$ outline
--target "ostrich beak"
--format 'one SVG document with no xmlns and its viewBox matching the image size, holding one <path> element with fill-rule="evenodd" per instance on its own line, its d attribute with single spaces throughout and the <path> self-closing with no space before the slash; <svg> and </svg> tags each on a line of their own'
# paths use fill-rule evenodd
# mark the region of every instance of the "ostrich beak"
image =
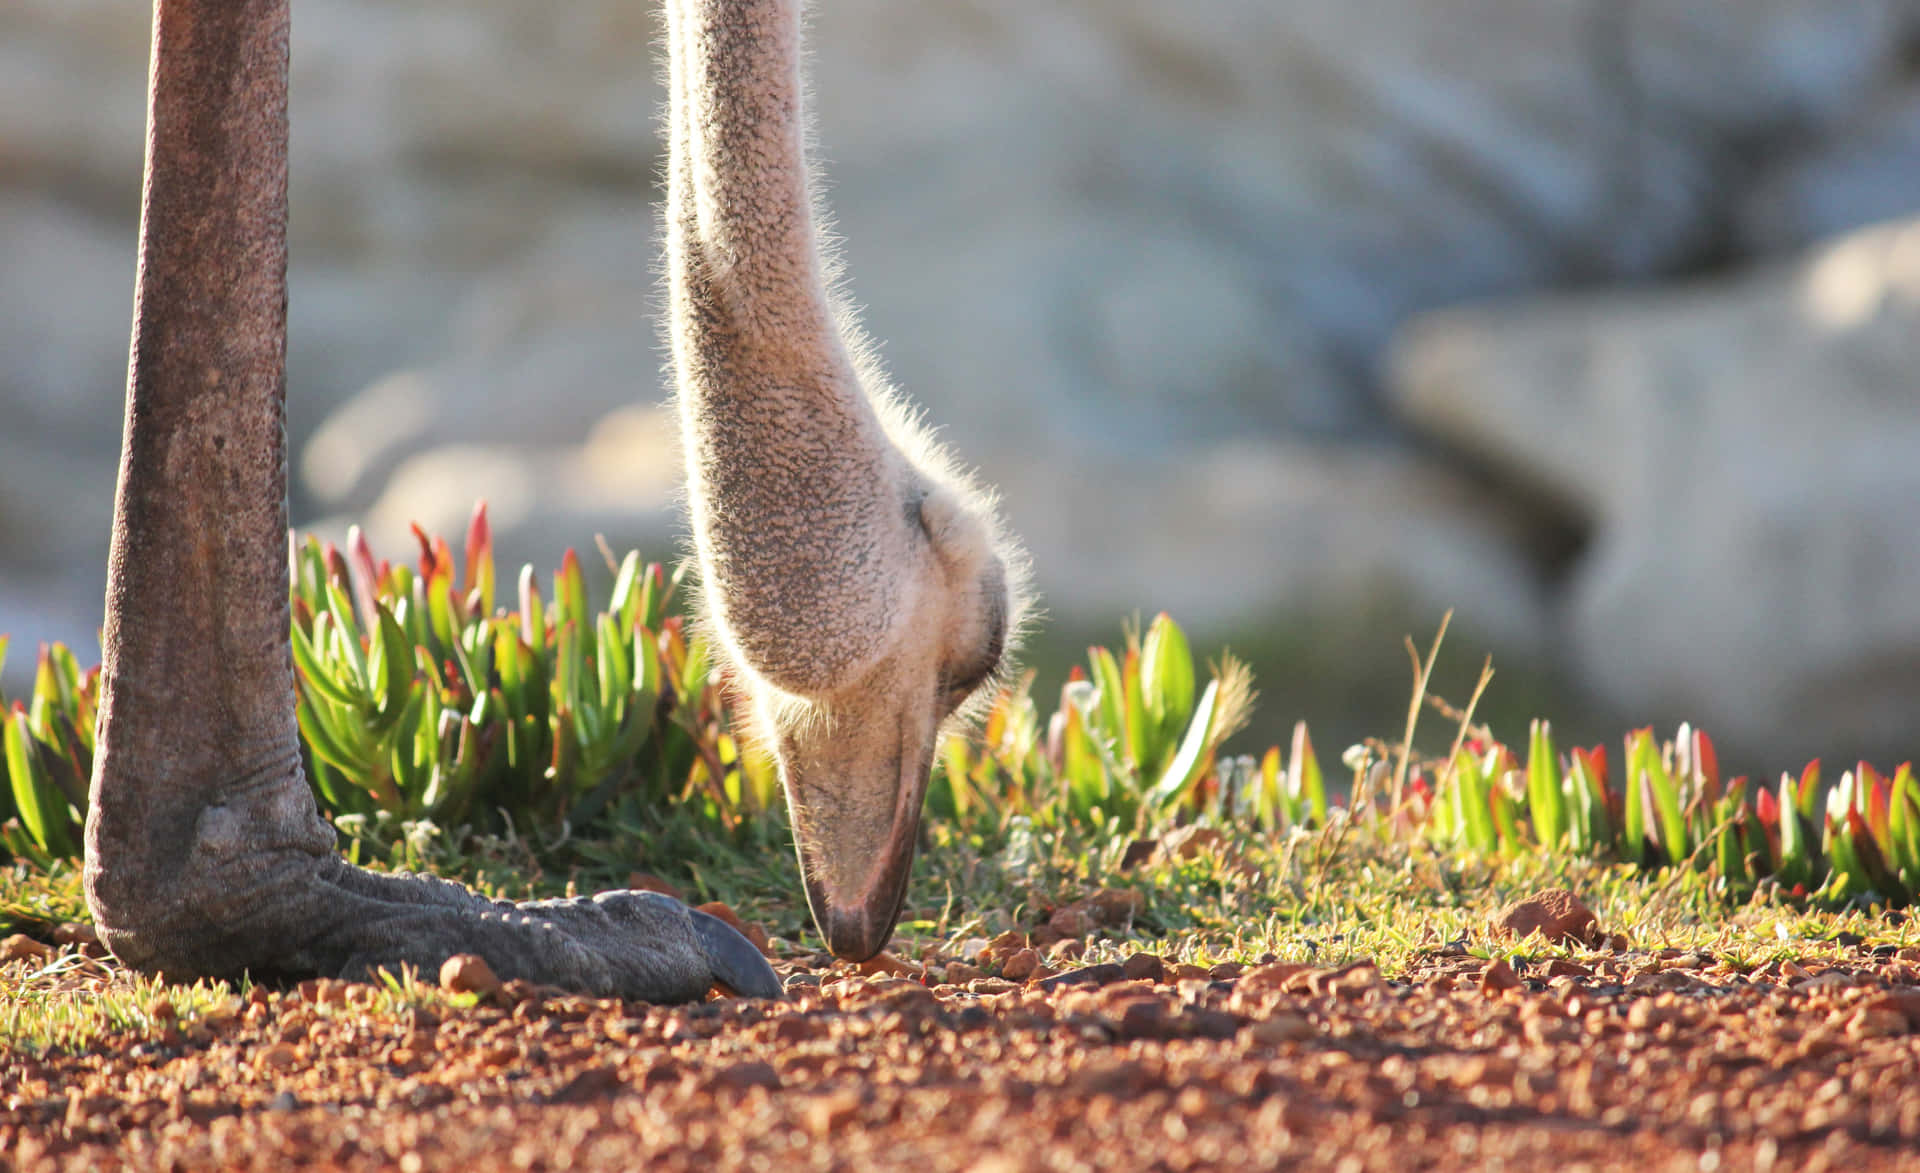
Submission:
<svg viewBox="0 0 1920 1173">
<path fill-rule="evenodd" d="M 931 764 L 933 732 L 931 721 L 924 736 L 901 738 L 882 755 L 853 754 L 856 760 L 817 772 L 802 754 L 788 759 L 786 785 L 808 904 L 815 922 L 833 955 L 851 961 L 865 961 L 882 951 L 889 942 L 903 906 Z"/>
</svg>

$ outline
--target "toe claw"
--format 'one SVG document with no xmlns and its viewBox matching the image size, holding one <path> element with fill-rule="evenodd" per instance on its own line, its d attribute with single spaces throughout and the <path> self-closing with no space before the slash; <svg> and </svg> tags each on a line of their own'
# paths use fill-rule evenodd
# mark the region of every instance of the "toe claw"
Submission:
<svg viewBox="0 0 1920 1173">
<path fill-rule="evenodd" d="M 715 916 L 696 909 L 689 909 L 694 927 L 716 981 L 738 995 L 757 998 L 778 999 L 785 993 L 778 977 L 762 953 L 740 933 Z"/>
</svg>

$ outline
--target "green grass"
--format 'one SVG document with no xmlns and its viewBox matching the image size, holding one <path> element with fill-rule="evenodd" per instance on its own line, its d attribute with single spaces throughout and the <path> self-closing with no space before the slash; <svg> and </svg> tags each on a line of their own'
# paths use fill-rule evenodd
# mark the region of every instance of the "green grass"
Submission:
<svg viewBox="0 0 1920 1173">
<path fill-rule="evenodd" d="M 120 969 L 104 972 L 70 950 L 42 964 L 14 962 L 0 968 L 0 1051 L 12 1049 L 37 1054 L 52 1050 L 81 1051 L 109 1033 L 147 1036 L 212 1015 L 238 1013 L 240 995 L 228 983 L 169 984 L 160 979 Z"/>
<path fill-rule="evenodd" d="M 1395 978 L 1423 957 L 1447 950 L 1508 959 L 1589 956 L 1584 948 L 1504 939 L 1490 925 L 1502 905 L 1545 887 L 1571 887 L 1595 910 L 1603 931 L 1627 937 L 1629 958 L 1669 949 L 1705 953 L 1743 972 L 1776 960 L 1859 959 L 1862 947 L 1920 945 L 1920 932 L 1910 920 L 1863 907 L 1809 908 L 1770 892 L 1730 904 L 1703 873 L 1677 869 L 1662 873 L 1535 852 L 1504 858 L 1475 856 L 1381 838 L 1364 829 L 1232 834 L 1188 860 L 1151 862 L 1123 872 L 1116 867 L 1125 844 L 1071 833 L 1043 837 L 1019 829 L 988 849 L 938 822 L 919 857 L 895 953 L 911 960 L 967 939 L 1042 925 L 1053 910 L 1100 888 L 1130 887 L 1144 898 L 1132 923 L 1096 931 L 1082 962 L 1117 960 L 1139 950 L 1191 963 L 1255 962 L 1269 955 L 1328 968 L 1366 958 Z M 241 1009 L 248 986 L 228 983 L 165 984 L 124 971 L 88 972 L 70 948 L 48 964 L 16 963 L 0 972 L 0 1050 L 83 1049 L 109 1033 L 142 1037 Z M 802 954 L 817 948 L 785 843 L 679 840 L 677 858 L 633 861 L 686 886 L 695 899 L 723 899 Z M 82 913 L 72 871 L 49 874 L 18 865 L 0 872 L 0 922 L 30 930 Z M 585 873 L 518 873 L 489 887 L 511 895 L 552 895 L 593 886 Z M 446 1000 L 429 986 L 396 979 L 377 994 L 394 1009 Z M 435 870 L 472 880 L 471 859 L 449 856 L 426 860 Z M 174 1014 L 153 1013 L 162 999 Z"/>
<path fill-rule="evenodd" d="M 1915 943 L 1900 908 L 1920 896 L 1920 781 L 1905 766 L 1886 775 L 1866 763 L 1824 778 L 1817 763 L 1772 785 L 1722 776 L 1710 737 L 1682 725 L 1670 741 L 1638 729 L 1611 747 L 1562 745 L 1542 720 L 1517 737 L 1483 705 L 1487 673 L 1475 684 L 1407 642 L 1415 686 L 1403 717 L 1371 713 L 1371 728 L 1393 730 L 1323 757 L 1301 723 L 1285 746 L 1243 756 L 1225 746 L 1257 713 L 1252 674 L 1233 655 L 1197 656 L 1179 625 L 1163 615 L 1130 626 L 1043 692 L 1028 673 L 997 694 L 976 732 L 941 746 L 899 947 L 911 955 L 939 942 L 1039 925 L 1053 909 L 1106 886 L 1139 891 L 1140 913 L 1091 956 L 1149 949 L 1179 961 L 1253 960 L 1265 955 L 1329 965 L 1365 956 L 1392 973 L 1424 949 L 1512 950 L 1485 929 L 1499 904 L 1544 886 L 1570 886 L 1635 947 L 1710 951 L 1740 965 L 1818 954 L 1823 942 Z M 496 897 L 520 898 L 623 887 L 635 870 L 661 876 L 695 901 L 722 900 L 784 941 L 815 948 L 772 762 L 737 736 L 737 702 L 702 638 L 676 607 L 685 591 L 662 567 L 603 551 L 612 586 L 604 609 L 593 604 L 579 559 L 570 553 L 544 592 L 530 567 L 497 602 L 490 532 L 479 510 L 458 559 L 445 541 L 420 534 L 418 567 L 380 562 L 356 535 L 346 553 L 309 541 L 298 550 L 291 591 L 303 750 L 316 797 L 355 863 L 457 877 Z M 100 677 L 58 646 L 40 648 L 31 694 L 0 706 L 0 841 L 14 862 L 0 868 L 0 934 L 85 919 L 77 866 Z M 95 1023 L 135 1022 L 111 988 L 96 1018 L 60 993 L 71 974 L 57 970 L 0 993 L 6 1038 L 27 1046 L 66 1045 Z M 1130 845 L 1189 825 L 1218 833 L 1220 844 L 1190 859 L 1122 867 Z M 1435 696 L 1445 680 L 1460 707 Z"/>
</svg>

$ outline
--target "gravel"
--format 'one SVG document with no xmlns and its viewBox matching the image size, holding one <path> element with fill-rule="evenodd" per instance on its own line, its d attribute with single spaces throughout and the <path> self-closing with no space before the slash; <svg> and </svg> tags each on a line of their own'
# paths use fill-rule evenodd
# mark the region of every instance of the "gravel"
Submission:
<svg viewBox="0 0 1920 1173">
<path fill-rule="evenodd" d="M 1143 953 L 1057 967 L 1000 941 L 1004 961 L 1035 961 L 1028 982 L 977 974 L 996 965 L 991 947 L 943 968 L 896 961 L 859 971 L 806 958 L 779 960 L 789 1000 L 665 1007 L 572 997 L 510 981 L 468 1008 L 432 995 L 407 1008 L 372 987 L 325 981 L 251 993 L 197 1017 L 149 1004 L 144 1027 L 111 1032 L 78 1054 L 0 1052 L 0 1169 L 644 1169 L 1185 1170 L 1291 1166 L 1339 1171 L 1514 1168 L 1677 1170 L 1912 1168 L 1920 1134 L 1920 950 L 1772 963 L 1746 973 L 1697 953 L 1609 950 L 1508 964 L 1443 950 L 1389 976 L 1367 961 L 1330 969 L 1283 963 L 1202 968 Z M 0 976 L 17 981 L 37 961 L 22 957 Z"/>
</svg>

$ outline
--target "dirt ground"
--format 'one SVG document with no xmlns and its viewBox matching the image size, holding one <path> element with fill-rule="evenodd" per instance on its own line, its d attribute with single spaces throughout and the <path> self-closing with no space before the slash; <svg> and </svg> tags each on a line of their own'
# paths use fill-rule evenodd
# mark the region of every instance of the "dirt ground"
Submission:
<svg viewBox="0 0 1920 1173">
<path fill-rule="evenodd" d="M 1402 972 L 1383 974 L 1366 961 L 1331 969 L 1284 964 L 1176 968 L 1147 953 L 1091 965 L 1059 945 L 1046 957 L 997 940 L 946 967 L 865 975 L 809 957 L 781 962 L 791 997 L 778 1005 L 723 999 L 678 1009 L 567 996 L 510 983 L 467 1008 L 432 998 L 405 1008 L 373 986 L 324 981 L 237 998 L 187 1019 L 148 1005 L 155 1027 L 109 1034 L 78 1054 L 0 1052 L 0 1169 L 90 1169 L 768 1169 L 1056 1170 L 1313 1168 L 1339 1171 L 1441 1169 L 1920 1169 L 1920 950 L 1862 949 L 1817 963 L 1775 962 L 1745 973 L 1701 955 L 1611 949 L 1514 965 L 1450 951 L 1422 953 Z M 1032 970 L 1026 983 L 976 974 Z"/>
</svg>

